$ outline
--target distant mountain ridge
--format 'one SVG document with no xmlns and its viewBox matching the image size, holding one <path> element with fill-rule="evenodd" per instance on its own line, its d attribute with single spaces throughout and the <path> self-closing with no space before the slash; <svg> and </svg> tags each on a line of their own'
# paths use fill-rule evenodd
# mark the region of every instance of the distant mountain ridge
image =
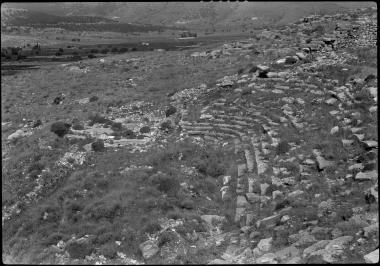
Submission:
<svg viewBox="0 0 380 266">
<path fill-rule="evenodd" d="M 62 2 L 60 3 L 8 3 L 3 5 L 10 7 L 23 8 L 32 11 L 38 11 L 53 15 L 74 16 L 92 16 L 108 18 L 108 19 L 117 18 L 120 22 L 168 26 L 175 26 L 179 24 L 189 27 L 196 27 L 221 26 L 233 23 L 238 24 L 284 24 L 295 21 L 302 17 L 312 14 L 317 13 L 327 14 L 342 11 L 348 9 L 372 6 L 376 6 L 376 2 L 214 2 L 102 2 Z M 256 16 L 256 20 L 251 19 Z"/>
<path fill-rule="evenodd" d="M 2 31 L 7 32 L 7 27 L 20 27 L 49 28 L 49 27 L 60 28 L 72 31 L 100 31 L 123 32 L 125 33 L 130 32 L 144 32 L 161 30 L 164 26 L 144 25 L 140 24 L 138 25 L 131 23 L 120 23 L 119 21 L 98 16 L 76 15 L 72 15 L 60 16 L 32 10 L 18 8 L 6 7 L 1 7 L 1 23 Z"/>
<path fill-rule="evenodd" d="M 94 16 L 60 16 L 44 13 L 45 12 L 26 10 L 28 9 L 5 8 L 1 8 L 1 25 L 4 26 L 10 25 L 13 26 L 23 26 L 37 24 L 48 24 L 71 23 L 115 23 L 118 22 L 107 18 Z"/>
</svg>

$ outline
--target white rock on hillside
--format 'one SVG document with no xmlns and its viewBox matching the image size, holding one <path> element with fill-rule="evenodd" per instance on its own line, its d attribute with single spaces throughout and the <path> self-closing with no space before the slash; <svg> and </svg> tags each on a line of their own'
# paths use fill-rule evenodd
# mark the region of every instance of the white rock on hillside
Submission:
<svg viewBox="0 0 380 266">
<path fill-rule="evenodd" d="M 379 261 L 379 249 L 376 249 L 376 250 L 364 256 L 364 259 L 366 263 L 378 263 Z"/>
<path fill-rule="evenodd" d="M 148 259 L 157 254 L 159 250 L 159 248 L 155 242 L 151 240 L 148 240 L 147 242 L 141 243 L 139 247 L 141 251 L 144 258 L 144 259 Z"/>
<path fill-rule="evenodd" d="M 374 171 L 364 172 L 360 172 L 355 176 L 355 180 L 363 181 L 366 180 L 376 180 L 378 178 L 378 174 L 376 170 L 372 170 Z"/>
</svg>

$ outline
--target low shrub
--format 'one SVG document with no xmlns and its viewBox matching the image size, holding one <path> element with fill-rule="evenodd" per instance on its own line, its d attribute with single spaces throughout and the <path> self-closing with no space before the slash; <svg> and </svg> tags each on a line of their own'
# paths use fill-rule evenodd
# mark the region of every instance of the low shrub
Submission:
<svg viewBox="0 0 380 266">
<path fill-rule="evenodd" d="M 90 126 L 94 125 L 95 123 L 106 124 L 110 124 L 113 122 L 108 119 L 97 113 L 95 114 L 91 114 L 89 117 L 90 122 L 89 123 Z"/>
<path fill-rule="evenodd" d="M 92 150 L 96 152 L 103 152 L 105 150 L 104 141 L 99 139 L 99 140 L 96 141 L 91 144 Z"/>
<path fill-rule="evenodd" d="M 71 258 L 78 259 L 84 259 L 85 257 L 86 256 L 91 254 L 93 250 L 90 243 L 86 242 L 80 242 L 82 243 L 74 242 L 70 242 L 66 247 L 66 251 L 69 253 Z"/>
<path fill-rule="evenodd" d="M 91 98 L 90 96 L 89 102 L 94 102 L 100 99 L 99 98 L 98 96 L 92 96 Z"/>
<path fill-rule="evenodd" d="M 194 201 L 190 199 L 184 199 L 184 200 L 180 202 L 180 207 L 184 209 L 188 209 L 189 210 L 194 209 L 195 205 Z"/>
<path fill-rule="evenodd" d="M 181 219 L 183 218 L 183 214 L 177 210 L 171 210 L 173 211 L 169 211 L 167 214 L 167 218 L 169 219 L 173 219 L 176 220 Z"/>
<path fill-rule="evenodd" d="M 158 241 L 158 247 L 162 247 L 163 246 L 167 243 L 172 242 L 170 241 L 174 241 L 178 238 L 177 237 L 173 232 L 169 231 L 165 231 L 159 236 Z"/>
<path fill-rule="evenodd" d="M 285 62 L 285 64 L 293 64 L 297 63 L 297 59 L 296 59 L 293 57 L 286 57 Z"/>
<path fill-rule="evenodd" d="M 105 54 L 107 54 L 109 51 L 109 49 L 105 48 L 101 50 L 100 53 Z"/>
<path fill-rule="evenodd" d="M 78 61 L 76 60 L 82 60 L 82 57 L 79 55 L 74 55 L 73 57 L 72 55 L 72 60 Z"/>
<path fill-rule="evenodd" d="M 115 131 L 119 131 L 122 130 L 123 126 L 122 128 L 122 123 L 116 122 L 114 122 L 113 124 L 112 122 L 111 129 Z"/>
<path fill-rule="evenodd" d="M 150 221 L 152 222 L 149 222 L 143 227 L 142 232 L 145 233 L 152 234 L 162 229 L 161 228 L 161 227 L 159 223 L 154 221 Z"/>
<path fill-rule="evenodd" d="M 179 190 L 180 186 L 179 182 L 175 177 L 167 175 L 168 174 L 157 173 L 159 174 L 155 174 L 150 177 L 150 182 L 157 186 L 157 189 L 162 192 L 168 194 L 172 195 L 176 195 Z"/>
<path fill-rule="evenodd" d="M 116 243 L 107 243 L 103 245 L 99 248 L 99 253 L 103 255 L 108 258 L 112 259 L 116 257 L 117 253 L 117 247 Z"/>
<path fill-rule="evenodd" d="M 98 235 L 96 237 L 94 241 L 94 244 L 99 244 L 101 245 L 115 240 L 115 237 L 113 232 L 108 232 L 100 233 L 102 232 L 97 232 Z"/>
<path fill-rule="evenodd" d="M 51 245 L 55 245 L 63 238 L 61 233 L 57 233 L 55 232 L 53 233 L 46 238 L 43 242 L 43 244 L 47 246 Z"/>
<path fill-rule="evenodd" d="M 287 153 L 290 149 L 290 146 L 287 141 L 281 141 L 277 147 L 277 154 L 283 154 Z"/>
<path fill-rule="evenodd" d="M 94 219 L 99 220 L 104 218 L 104 219 L 112 221 L 114 218 L 121 215 L 123 211 L 122 207 L 120 203 L 116 201 L 109 201 L 105 202 L 101 201 L 98 201 L 85 208 L 85 214 Z"/>
<path fill-rule="evenodd" d="M 177 112 L 177 109 L 173 106 L 169 106 L 169 107 L 165 112 L 166 117 L 168 117 Z"/>
<path fill-rule="evenodd" d="M 173 127 L 170 121 L 165 121 L 161 123 L 160 128 L 161 130 L 165 131 L 169 131 L 173 129 Z"/>
<path fill-rule="evenodd" d="M 258 69 L 259 68 L 255 65 L 251 67 L 249 71 L 249 73 L 253 73 L 257 71 Z"/>
<path fill-rule="evenodd" d="M 140 128 L 140 133 L 145 134 L 145 133 L 149 133 L 150 131 L 150 127 L 148 126 L 144 126 Z"/>
<path fill-rule="evenodd" d="M 84 127 L 79 120 L 80 119 L 74 118 L 72 121 L 72 128 L 75 130 L 83 130 L 84 128 Z"/>
<path fill-rule="evenodd" d="M 132 130 L 128 129 L 124 129 L 121 133 L 121 136 L 123 137 L 130 138 L 128 139 L 136 138 L 136 136 L 134 132 Z"/>
</svg>

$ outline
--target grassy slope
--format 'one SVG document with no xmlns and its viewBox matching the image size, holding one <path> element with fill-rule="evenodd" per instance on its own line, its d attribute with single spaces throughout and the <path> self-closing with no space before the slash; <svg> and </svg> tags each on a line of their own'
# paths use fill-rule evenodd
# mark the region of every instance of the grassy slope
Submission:
<svg viewBox="0 0 380 266">
<path fill-rule="evenodd" d="M 6 155 L 9 159 L 3 162 L 3 204 L 9 205 L 33 189 L 37 175 L 41 173 L 41 169 L 52 169 L 44 177 L 47 181 L 59 185 L 47 188 L 42 192 L 43 198 L 36 204 L 28 205 L 25 211 L 10 224 L 6 222 L 3 231 L 6 250 L 12 250 L 11 257 L 15 256 L 19 259 L 39 261 L 44 258 L 52 260 L 50 250 L 40 251 L 61 239 L 67 240 L 72 234 L 81 235 L 87 234 L 99 236 L 93 240 L 92 248 L 96 248 L 116 250 L 111 244 L 123 236 L 127 239 L 117 250 L 131 250 L 129 256 L 139 256 L 137 244 L 142 242 L 152 221 L 149 217 L 169 216 L 176 217 L 185 217 L 187 223 L 204 213 L 224 211 L 223 215 L 233 216 L 233 208 L 216 197 L 220 193 L 221 181 L 203 174 L 198 175 L 200 179 L 187 180 L 185 175 L 179 170 L 181 164 L 192 166 L 197 163 L 202 170 L 211 167 L 221 167 L 217 162 L 224 159 L 222 171 L 233 172 L 233 158 L 221 156 L 222 152 L 211 148 L 200 150 L 197 145 L 183 143 L 180 147 L 171 147 L 166 153 L 162 153 L 162 148 L 139 155 L 130 153 L 122 149 L 94 155 L 82 166 L 73 172 L 64 170 L 59 174 L 54 164 L 75 142 L 56 140 L 56 136 L 49 131 L 50 124 L 57 120 L 64 120 L 70 123 L 75 117 L 84 123 L 92 112 L 105 113 L 108 106 L 119 106 L 135 100 L 152 101 L 159 109 L 167 104 L 167 94 L 204 83 L 210 84 L 220 77 L 233 73 L 249 61 L 240 58 L 208 60 L 185 58 L 181 52 L 167 52 L 163 53 L 149 52 L 143 53 L 138 52 L 107 57 L 104 65 L 97 59 L 83 61 L 90 70 L 87 74 L 70 72 L 67 67 L 58 66 L 47 66 L 40 69 L 11 76 L 2 76 L 2 121 L 12 121 L 11 125 L 2 129 L 2 139 L 5 144 L 5 138 L 27 120 L 41 119 L 43 123 L 42 128 L 38 130 L 29 138 L 19 140 L 11 152 Z M 162 199 L 164 192 L 146 184 L 152 174 L 159 170 L 176 177 L 175 184 L 185 181 L 191 183 L 202 196 L 194 201 L 184 191 Z M 131 172 L 127 174 L 121 174 L 121 170 L 130 165 L 155 165 L 153 170 Z M 76 100 L 97 95 L 98 101 L 83 106 L 78 104 Z M 63 91 L 66 95 L 63 105 L 52 105 L 52 100 Z M 44 143 L 53 147 L 52 152 L 39 148 L 38 143 Z M 138 86 L 132 87 L 124 82 L 132 77 Z M 178 162 L 179 151 L 191 153 Z M 142 58 L 140 62 L 133 64 L 124 61 L 133 58 Z M 41 219 L 46 211 L 52 216 L 46 220 Z M 211 174 L 218 171 L 212 168 L 204 171 Z M 190 205 L 189 210 L 183 209 L 181 204 Z M 88 189 L 86 196 L 80 196 L 84 189 Z M 108 234 L 100 232 L 101 228 L 107 228 Z M 25 180 L 25 173 L 33 177 Z M 205 196 L 215 199 L 211 203 Z M 210 257 L 206 251 L 203 256 Z M 81 215 L 76 214 L 79 209 Z M 30 250 L 30 243 L 34 243 Z"/>
</svg>

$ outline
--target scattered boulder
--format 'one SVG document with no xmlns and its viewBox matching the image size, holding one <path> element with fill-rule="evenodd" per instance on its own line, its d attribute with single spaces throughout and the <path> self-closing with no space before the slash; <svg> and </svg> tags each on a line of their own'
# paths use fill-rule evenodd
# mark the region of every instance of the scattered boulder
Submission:
<svg viewBox="0 0 380 266">
<path fill-rule="evenodd" d="M 256 259 L 255 263 L 262 264 L 277 264 L 276 255 L 273 253 L 268 253 Z"/>
<path fill-rule="evenodd" d="M 333 263 L 339 261 L 340 257 L 343 253 L 344 252 L 344 248 L 352 241 L 353 237 L 351 236 L 342 236 L 330 241 L 322 251 L 321 254 L 324 261 L 329 263 Z"/>
<path fill-rule="evenodd" d="M 289 236 L 289 242 L 292 243 L 293 246 L 298 247 L 309 245 L 317 241 L 314 236 L 307 231 L 303 230 L 296 234 L 294 234 Z"/>
<path fill-rule="evenodd" d="M 268 252 L 272 247 L 272 238 L 268 238 L 264 239 L 261 239 L 259 243 L 258 242 L 257 247 L 260 251 L 264 252 Z"/>
<path fill-rule="evenodd" d="M 305 54 L 301 52 L 297 52 L 296 55 L 300 60 L 305 60 L 306 59 L 306 55 Z"/>
<path fill-rule="evenodd" d="M 378 263 L 379 261 L 379 249 L 376 249 L 376 250 L 372 252 L 365 255 L 364 258 L 365 262 L 368 263 Z"/>
<path fill-rule="evenodd" d="M 362 181 L 377 180 L 378 176 L 378 174 L 376 170 L 372 170 L 374 171 L 364 172 L 360 172 L 356 174 L 355 179 L 355 180 Z"/>
<path fill-rule="evenodd" d="M 33 133 L 31 132 L 30 132 L 24 129 L 20 129 L 16 131 L 7 137 L 8 140 L 14 140 L 24 137 L 29 136 Z"/>
<path fill-rule="evenodd" d="M 313 253 L 319 250 L 323 249 L 329 244 L 330 240 L 322 240 L 318 242 L 317 242 L 305 249 L 304 248 L 303 255 L 301 255 L 305 258 L 309 256 Z"/>
<path fill-rule="evenodd" d="M 151 240 L 147 240 L 139 245 L 139 247 L 141 251 L 144 258 L 144 259 L 148 259 L 152 257 L 158 253 L 159 252 L 159 248 L 155 242 L 156 241 Z"/>
<path fill-rule="evenodd" d="M 321 156 L 316 156 L 318 170 L 321 171 L 328 167 L 335 165 L 333 161 L 329 161 L 325 159 Z"/>
<path fill-rule="evenodd" d="M 334 135 L 335 134 L 339 132 L 339 128 L 340 127 L 336 126 L 332 128 L 330 132 L 330 134 Z"/>
</svg>

